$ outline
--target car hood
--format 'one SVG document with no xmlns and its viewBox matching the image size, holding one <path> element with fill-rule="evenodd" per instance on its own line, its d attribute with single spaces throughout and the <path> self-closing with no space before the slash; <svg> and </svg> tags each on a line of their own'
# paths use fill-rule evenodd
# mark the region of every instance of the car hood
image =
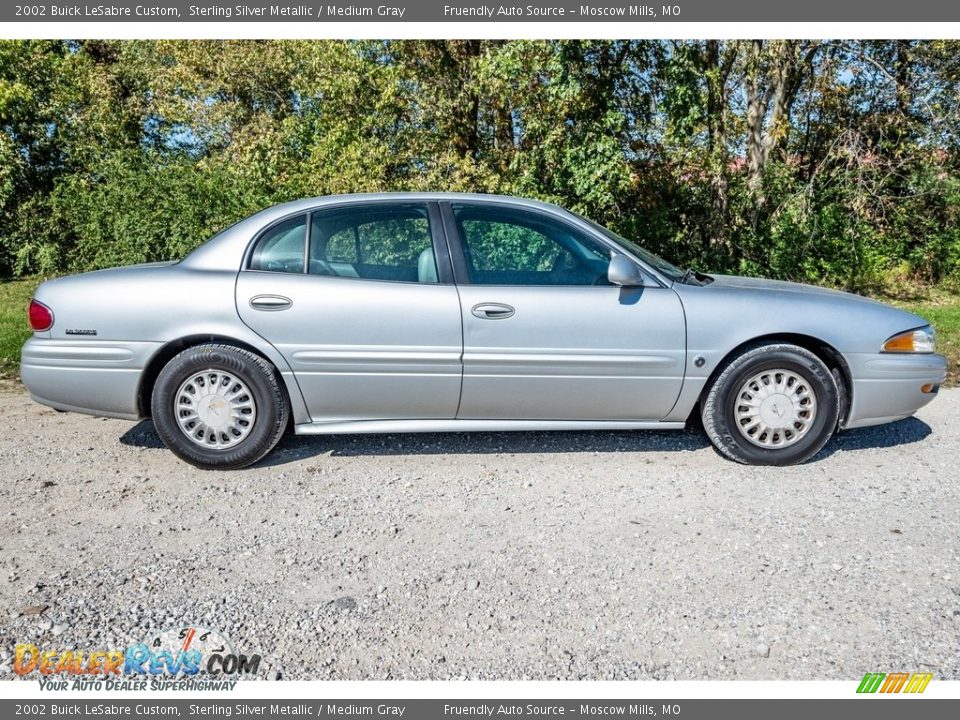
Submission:
<svg viewBox="0 0 960 720">
<path fill-rule="evenodd" d="M 855 294 L 803 284 L 763 279 L 718 275 L 705 285 L 685 285 L 677 283 L 673 287 L 683 303 L 688 325 L 688 337 L 692 347 L 726 346 L 731 348 L 755 338 L 780 334 L 794 334 L 817 338 L 843 353 L 875 353 L 887 339 L 897 333 L 926 325 L 928 321 L 909 312 Z"/>
<path fill-rule="evenodd" d="M 823 317 L 831 317 L 834 311 L 844 312 L 849 321 L 870 324 L 881 321 L 890 334 L 925 325 L 929 322 L 922 317 L 884 303 L 852 293 L 805 284 L 775 280 L 726 275 L 711 275 L 714 281 L 700 287 L 690 287 L 705 301 L 729 302 L 729 298 L 736 297 L 745 302 L 763 299 L 767 308 L 778 308 L 782 318 L 794 311 L 805 315 L 811 312 L 819 314 L 826 313 Z M 675 285 L 683 297 L 689 295 Z"/>
<path fill-rule="evenodd" d="M 785 281 L 727 275 L 713 275 L 709 275 L 715 281 L 704 287 L 739 289 L 754 291 L 770 291 L 780 293 L 793 293 L 816 297 L 824 297 L 839 300 L 864 303 L 883 306 L 883 303 L 852 293 L 811 285 Z"/>
</svg>

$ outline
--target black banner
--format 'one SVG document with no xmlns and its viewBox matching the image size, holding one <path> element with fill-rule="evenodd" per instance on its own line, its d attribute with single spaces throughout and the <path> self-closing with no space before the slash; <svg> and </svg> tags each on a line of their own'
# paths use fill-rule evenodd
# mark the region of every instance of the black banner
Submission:
<svg viewBox="0 0 960 720">
<path fill-rule="evenodd" d="M 889 0 L 875 0 L 869 4 L 823 0 L 809 0 L 803 3 L 772 3 L 767 0 L 668 0 L 669 4 L 623 0 L 604 0 L 600 2 L 556 1 L 510 4 L 434 0 L 370 2 L 363 0 L 339 3 L 298 0 L 283 2 L 212 0 L 116 0 L 104 3 L 95 1 L 87 3 L 70 1 L 5 3 L 0 8 L 0 22 L 304 22 L 575 22 L 799 22 L 803 21 L 824 22 L 946 22 L 960 20 L 960 3 L 945 3 L 939 0 L 916 0 L 906 3 Z"/>
<path fill-rule="evenodd" d="M 299 720 L 310 717 L 323 719 L 364 718 L 418 720 L 446 720 L 523 718 L 527 720 L 550 718 L 621 718 L 625 720 L 648 720 L 655 718 L 694 720 L 768 720 L 773 717 L 779 720 L 855 720 L 859 718 L 874 720 L 928 720 L 958 717 L 960 701 L 873 696 L 846 700 L 773 700 L 769 699 L 677 700 L 519 700 L 515 699 L 455 700 L 444 699 L 388 700 L 231 700 L 185 699 L 160 701 L 152 700 L 66 700 L 0 701 L 0 716 L 42 718 L 132 717 L 221 718 L 262 718 L 272 720 Z"/>
</svg>

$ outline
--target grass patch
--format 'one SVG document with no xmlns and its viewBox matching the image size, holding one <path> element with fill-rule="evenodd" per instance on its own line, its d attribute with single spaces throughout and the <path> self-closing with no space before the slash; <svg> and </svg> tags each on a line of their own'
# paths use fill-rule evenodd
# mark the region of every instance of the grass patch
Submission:
<svg viewBox="0 0 960 720">
<path fill-rule="evenodd" d="M 0 280 L 0 379 L 16 378 L 18 374 L 21 347 L 31 334 L 27 318 L 28 303 L 36 288 L 42 280 L 37 277 L 19 280 Z"/>
</svg>

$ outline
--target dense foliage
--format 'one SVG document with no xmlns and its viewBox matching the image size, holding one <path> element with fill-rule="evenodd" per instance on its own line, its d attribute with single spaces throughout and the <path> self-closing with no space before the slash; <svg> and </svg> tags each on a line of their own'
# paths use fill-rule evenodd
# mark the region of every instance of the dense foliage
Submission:
<svg viewBox="0 0 960 720">
<path fill-rule="evenodd" d="M 860 290 L 908 278 L 930 281 L 960 278 L 960 41 L 681 41 L 0 41 L 0 276 L 63 272 L 180 256 L 225 225 L 269 204 L 304 196 L 375 190 L 466 190 L 522 195 L 557 202 L 604 224 L 678 263 L 705 269 L 824 281 Z"/>
</svg>

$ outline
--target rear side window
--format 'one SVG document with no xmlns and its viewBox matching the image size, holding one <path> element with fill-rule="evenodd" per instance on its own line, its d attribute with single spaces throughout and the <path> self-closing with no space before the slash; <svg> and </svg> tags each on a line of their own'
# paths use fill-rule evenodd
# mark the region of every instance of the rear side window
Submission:
<svg viewBox="0 0 960 720">
<path fill-rule="evenodd" d="M 402 282 L 437 283 L 438 274 L 427 207 L 422 205 L 368 205 L 361 207 L 313 212 L 310 237 L 309 274 Z"/>
<path fill-rule="evenodd" d="M 303 273 L 306 243 L 306 215 L 300 215 L 277 224 L 269 229 L 258 241 L 250 261 L 250 270 L 296 273 Z"/>
</svg>

